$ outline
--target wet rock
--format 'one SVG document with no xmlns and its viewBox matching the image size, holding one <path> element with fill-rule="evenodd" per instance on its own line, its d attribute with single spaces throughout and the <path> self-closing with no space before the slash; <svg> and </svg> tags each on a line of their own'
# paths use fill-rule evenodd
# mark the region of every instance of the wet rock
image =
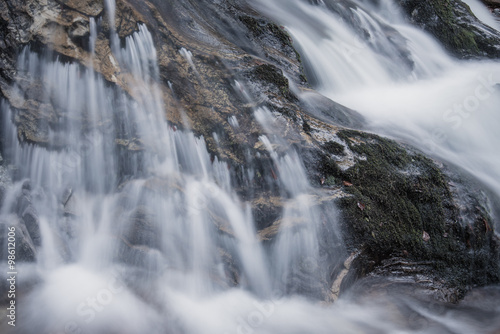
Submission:
<svg viewBox="0 0 500 334">
<path fill-rule="evenodd" d="M 22 189 L 23 194 L 28 195 L 31 191 L 32 188 L 31 183 L 29 180 L 23 182 L 22 186 L 21 190 Z"/>
<path fill-rule="evenodd" d="M 68 35 L 75 44 L 80 46 L 84 49 L 89 49 L 88 40 L 90 36 L 90 32 L 89 23 L 82 18 L 77 18 L 68 29 Z"/>
<path fill-rule="evenodd" d="M 230 286 L 237 286 L 240 282 L 240 269 L 236 266 L 235 262 L 230 253 L 219 247 L 219 253 L 222 260 L 224 266 L 224 270 L 225 278 L 221 283 L 222 286 L 226 285 L 227 287 L 227 282 L 229 282 Z"/>
<path fill-rule="evenodd" d="M 321 274 L 322 270 L 318 262 L 310 259 L 303 259 L 298 266 L 293 267 L 288 274 L 284 293 L 290 294 L 298 294 L 308 296 L 320 300 L 329 300 L 331 292 L 327 288 L 327 283 Z"/>
<path fill-rule="evenodd" d="M 62 195 L 61 202 L 64 206 L 66 206 L 68 202 L 71 198 L 73 194 L 73 192 L 72 188 L 67 188 L 63 193 Z"/>
<path fill-rule="evenodd" d="M 161 249 L 161 236 L 158 228 L 155 223 L 154 217 L 149 214 L 143 209 L 136 209 L 131 215 L 129 222 L 129 226 L 128 230 L 124 233 L 123 238 L 127 240 L 131 245 L 138 246 L 147 246 L 153 249 Z"/>
<path fill-rule="evenodd" d="M 38 214 L 36 210 L 33 206 L 28 206 L 23 212 L 21 217 L 24 224 L 30 236 L 33 241 L 34 245 L 38 247 L 41 246 L 41 234 L 39 224 Z"/>
<path fill-rule="evenodd" d="M 331 286 L 330 290 L 330 294 L 327 301 L 335 301 L 340 297 L 341 289 L 343 282 L 345 286 L 350 271 L 353 264 L 360 254 L 360 251 L 355 251 L 344 261 L 340 272 L 335 278 Z"/>
<path fill-rule="evenodd" d="M 372 271 L 380 276 L 419 274 L 423 276 L 435 273 L 427 288 L 446 288 L 460 296 L 471 286 L 498 282 L 498 242 L 492 230 L 493 223 L 485 208 L 477 205 L 474 193 L 459 206 L 457 196 L 448 186 L 449 178 L 433 162 L 410 149 L 378 136 L 342 129 L 363 127 L 363 117 L 307 88 L 299 54 L 294 49 L 288 34 L 271 20 L 260 15 L 239 0 L 195 1 L 117 1 L 116 29 L 122 42 L 137 29 L 137 22 L 144 22 L 154 37 L 160 71 L 159 85 L 165 104 L 165 113 L 172 127 L 192 129 L 196 135 L 203 136 L 212 155 L 227 162 L 234 172 L 235 188 L 240 196 L 251 203 L 261 240 L 272 242 L 281 228 L 293 228 L 305 222 L 297 220 L 284 227 L 281 219 L 283 204 L 274 165 L 258 141 L 263 130 L 253 117 L 254 108 L 265 107 L 275 113 L 278 120 L 272 127 L 300 153 L 312 184 L 332 194 L 319 196 L 314 205 L 337 201 L 344 222 L 343 228 L 350 252 L 362 251 L 351 264 L 341 261 L 328 263 L 333 267 L 330 281 L 317 282 L 309 292 L 322 299 L 329 293 L 325 286 L 333 287 L 336 294 Z M 31 80 L 15 70 L 18 47 L 29 44 L 40 55 L 50 49 L 56 57 L 88 67 L 91 63 L 88 51 L 89 16 L 103 17 L 97 40 L 93 69 L 109 86 L 135 97 L 126 74 L 110 51 L 110 28 L 102 1 L 92 0 L 27 1 L 0 0 L 0 90 L 15 110 L 15 121 L 21 142 L 60 148 L 49 140 L 49 132 L 65 116 L 47 96 L 43 82 L 27 85 Z M 441 38 L 448 49 L 460 57 L 498 56 L 498 36 L 489 30 L 478 31 L 467 9 L 456 0 L 422 2 L 400 0 L 413 21 Z M 158 269 L 161 258 L 161 242 L 154 217 L 138 209 L 128 220 L 127 230 L 119 235 L 117 259 L 137 267 Z M 26 186 L 17 202 L 16 213 L 22 220 L 19 225 L 26 248 L 25 259 L 33 259 L 36 245 L 41 243 L 37 212 L 32 207 L 30 188 Z M 143 143 L 125 137 L 116 139 L 116 145 L 127 154 L 142 151 Z M 226 276 L 235 286 L 239 281 L 238 268 L 232 259 L 223 254 Z M 352 1 L 322 1 L 331 9 L 352 20 L 351 14 L 341 5 L 354 6 Z M 60 199 L 67 219 L 75 215 L 75 197 L 64 193 Z M 223 215 L 212 210 L 210 218 L 218 229 L 231 237 L 231 231 Z M 394 43 L 390 51 L 401 57 L 407 57 L 401 37 L 387 30 Z M 307 266 L 294 272 L 296 282 L 309 281 Z M 294 85 L 303 94 L 299 102 L 291 90 Z M 237 130 L 227 120 L 234 116 L 239 121 Z M 11 89 L 11 82 L 16 82 L 20 95 Z M 127 179 L 128 173 L 124 167 L 120 177 Z M 252 169 L 253 179 L 246 175 Z M 408 60 L 408 71 L 413 66 Z M 185 59 L 189 50 L 191 59 Z"/>
<path fill-rule="evenodd" d="M 104 1 L 100 0 L 58 0 L 58 2 L 69 8 L 77 11 L 89 16 L 97 16 L 101 14 L 104 9 Z"/>
<path fill-rule="evenodd" d="M 15 205 L 15 212 L 26 229 L 27 233 L 30 237 L 33 243 L 37 247 L 41 245 L 41 237 L 38 217 L 38 213 L 32 203 L 31 184 L 29 180 L 24 181 L 21 187 L 21 192 L 19 196 Z"/>
<path fill-rule="evenodd" d="M 303 105 L 304 111 L 313 117 L 326 123 L 353 128 L 361 129 L 364 123 L 364 119 L 362 115 L 355 111 L 345 107 L 325 97 L 317 92 L 307 89 L 303 89 L 301 97 L 301 104 Z"/>
<path fill-rule="evenodd" d="M 470 291 L 460 303 L 462 305 L 465 307 L 475 307 L 480 308 L 484 312 L 491 312 L 500 313 L 500 306 L 498 305 L 498 301 L 500 297 L 500 286 L 489 286 L 491 287 L 486 287 L 474 289 Z"/>
<path fill-rule="evenodd" d="M 491 8 L 496 8 L 500 7 L 500 1 L 498 0 L 482 0 L 483 4 L 484 3 Z"/>
<path fill-rule="evenodd" d="M 7 190 L 11 185 L 12 183 L 8 169 L 4 166 L 2 157 L 0 154 L 0 209 L 3 205 L 6 194 Z"/>
<path fill-rule="evenodd" d="M 479 21 L 472 13 L 469 7 L 461 1 L 455 0 L 449 0 L 441 1 L 437 0 L 429 1 L 398 0 L 410 20 L 414 23 L 420 26 L 440 40 L 448 51 L 459 58 L 474 58 L 481 57 L 496 58 L 500 57 L 500 33 Z"/>
<path fill-rule="evenodd" d="M 24 191 L 17 201 L 17 213 L 20 218 L 24 212 L 32 205 L 31 200 L 31 196 L 29 192 L 25 191 Z"/>
<path fill-rule="evenodd" d="M 62 203 L 62 210 L 63 214 L 67 217 L 74 217 L 79 216 L 82 214 L 79 210 L 78 204 L 78 200 L 77 196 L 72 194 L 68 194 L 66 190 L 62 199 L 66 201 Z"/>
<path fill-rule="evenodd" d="M 115 259 L 125 264 L 130 265 L 144 269 L 148 271 L 156 271 L 162 269 L 161 264 L 163 263 L 162 256 L 161 252 L 155 249 L 152 249 L 146 246 L 135 246 L 129 243 L 125 240 L 121 239 L 122 240 L 117 240 L 118 244 L 114 255 Z"/>
<path fill-rule="evenodd" d="M 329 157 L 325 157 L 320 168 L 325 175 L 349 181 L 353 186 L 344 188 L 345 192 L 352 195 L 341 198 L 338 202 L 341 210 L 348 244 L 355 249 L 363 249 L 363 267 L 380 271 L 380 264 L 395 258 L 402 254 L 416 263 L 416 268 L 423 262 L 433 270 L 422 268 L 418 269 L 446 280 L 445 286 L 460 296 L 471 286 L 498 282 L 500 271 L 498 263 L 498 239 L 488 228 L 490 223 L 486 209 L 480 207 L 471 215 L 460 215 L 454 194 L 450 190 L 451 179 L 430 160 L 408 148 L 404 148 L 389 140 L 373 135 L 355 131 L 341 130 L 337 135 L 345 141 L 351 151 L 357 154 L 357 161 L 353 167 L 343 170 Z M 402 265 L 401 275 L 408 275 L 412 271 Z M 466 273 L 463 269 L 471 267 L 479 271 Z M 383 271 L 388 275 L 395 275 L 394 269 Z"/>
<path fill-rule="evenodd" d="M 31 238 L 29 233 L 24 225 L 19 222 L 16 217 L 11 216 L 8 221 L 0 221 L 0 234 L 3 236 L 0 239 L 0 254 L 3 254 L 2 260 L 7 258 L 7 253 L 8 241 L 7 237 L 10 229 L 15 228 L 15 242 L 16 258 L 16 262 L 31 262 L 35 261 L 37 252 L 34 244 Z"/>
<path fill-rule="evenodd" d="M 0 185 L 0 207 L 2 206 L 5 198 L 6 188 L 2 185 Z"/>
<path fill-rule="evenodd" d="M 282 200 L 278 197 L 264 196 L 253 201 L 252 205 L 252 209 L 253 216 L 256 222 L 256 226 L 258 230 L 263 230 L 278 219 L 280 215 L 280 211 L 279 208 L 282 208 Z"/>
<path fill-rule="evenodd" d="M 277 90 L 283 97 L 290 98 L 289 84 L 287 79 L 283 76 L 283 71 L 273 65 L 269 64 L 265 64 L 255 67 L 254 71 L 256 78 L 263 81 L 274 85 Z"/>
</svg>

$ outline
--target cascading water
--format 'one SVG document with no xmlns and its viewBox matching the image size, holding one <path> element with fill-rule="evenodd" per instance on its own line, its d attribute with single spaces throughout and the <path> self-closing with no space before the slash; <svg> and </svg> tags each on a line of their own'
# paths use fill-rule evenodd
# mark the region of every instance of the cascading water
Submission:
<svg viewBox="0 0 500 334">
<path fill-rule="evenodd" d="M 91 69 L 38 54 L 25 47 L 17 60 L 22 79 L 15 83 L 19 95 L 31 85 L 44 85 L 41 109 L 53 106 L 56 117 L 51 124 L 41 125 L 46 131 L 45 146 L 30 144 L 28 138 L 21 144 L 10 106 L 2 101 L 4 152 L 15 169 L 14 184 L 4 197 L 0 220 L 12 223 L 33 242 L 23 245 L 24 256 L 36 258 L 36 263 L 19 265 L 21 284 L 33 287 L 27 295 L 19 297 L 19 333 L 360 333 L 402 333 L 408 330 L 391 307 L 370 300 L 364 306 L 342 299 L 327 308 L 303 296 L 324 297 L 330 293 L 327 283 L 330 268 L 324 268 L 325 254 L 321 247 L 333 247 L 336 241 L 334 208 L 317 205 L 317 197 L 308 182 L 300 157 L 280 135 L 279 117 L 261 107 L 253 111 L 265 134 L 259 138 L 273 162 L 284 208 L 277 238 L 269 245 L 259 241 L 249 205 L 237 196 L 228 166 L 216 158 L 211 159 L 203 139 L 169 125 L 161 92 L 157 85 L 159 77 L 155 45 L 145 25 L 126 39 L 125 47 L 120 49 L 114 29 L 115 1 L 106 0 L 110 23 L 113 59 L 126 73 L 128 92 L 113 88 Z M 387 123 L 376 123 L 377 119 L 396 119 L 397 111 L 407 111 L 398 124 L 410 138 L 429 133 L 430 116 L 437 106 L 409 105 L 410 92 L 427 94 L 452 80 L 457 66 L 426 36 L 402 24 L 401 18 L 390 24 L 385 21 L 394 17 L 353 8 L 347 10 L 372 37 L 367 41 L 357 38 L 356 31 L 325 8 L 296 1 L 281 2 L 267 1 L 277 19 L 285 23 L 306 56 L 323 94 L 365 112 L 379 130 L 392 130 Z M 460 309 L 435 316 L 427 314 L 428 309 L 412 301 L 401 301 L 402 305 L 415 313 L 432 319 L 434 324 L 424 330 L 436 333 L 446 331 L 469 333 L 477 327 L 473 320 L 455 324 L 462 315 Z M 473 86 L 475 73 L 497 68 L 495 64 L 469 64 L 458 86 L 463 92 Z M 396 82 L 402 85 L 400 99 L 392 105 L 393 95 L 380 99 L 379 86 L 394 87 Z M 450 141 L 448 145 L 440 144 L 435 152 L 452 161 L 458 143 Z M 90 51 L 94 52 L 100 21 L 91 20 Z M 496 97 L 490 85 L 486 84 L 479 92 L 490 99 L 480 104 L 494 105 Z M 445 90 L 436 96 L 440 108 L 454 101 Z M 353 89 L 366 98 L 366 105 L 357 106 L 351 94 Z M 405 37 L 384 38 L 389 28 Z M 480 178 L 494 177 L 486 163 Z M 397 8 L 391 2 L 382 2 L 391 13 Z M 388 112 L 381 118 L 374 117 L 379 107 Z M 237 118 L 231 115 L 229 122 L 235 128 L 239 127 Z M 398 46 L 406 40 L 409 45 L 409 54 Z M 477 150 L 479 142 L 474 140 L 466 150 Z M 182 55 L 190 62 L 190 51 L 181 48 Z M 473 125 L 461 124 L 463 131 L 474 131 Z M 428 56 L 428 47 L 436 51 L 437 58 Z M 476 163 L 493 162 L 486 155 Z M 425 117 L 415 112 L 426 109 Z M 489 145 L 483 152 L 494 152 Z"/>
<path fill-rule="evenodd" d="M 79 332 L 162 332 L 176 326 L 161 319 L 165 313 L 171 318 L 181 318 L 181 327 L 194 326 L 191 312 L 181 306 L 203 305 L 205 297 L 206 306 L 221 307 L 219 299 L 226 300 L 224 309 L 243 297 L 242 310 L 259 305 L 255 296 L 283 295 L 287 291 L 305 291 L 311 282 L 291 272 L 308 261 L 319 269 L 317 218 L 307 210 L 308 204 L 299 198 L 311 191 L 297 155 L 293 150 L 280 159 L 266 136 L 262 138 L 277 166 L 277 173 L 288 190 L 291 202 L 300 203 L 299 209 L 286 205 L 282 225 L 305 225 L 311 220 L 311 227 L 280 234 L 280 239 L 271 252 L 275 254 L 269 262 L 265 259 L 263 246 L 258 240 L 249 206 L 235 197 L 227 164 L 210 157 L 203 139 L 168 126 L 160 91 L 155 83 L 159 80 L 155 49 L 150 33 L 144 25 L 126 39 L 124 49 L 117 48 L 112 14 L 110 15 L 113 58 L 127 74 L 129 89 L 127 93 L 108 85 L 93 70 L 34 53 L 27 47 L 20 53 L 18 71 L 25 76 L 16 85 L 19 96 L 28 85 L 43 84 L 45 107 L 53 106 L 59 118 L 47 126 L 46 147 L 20 143 L 10 107 L 2 103 L 6 155 L 17 169 L 14 185 L 6 196 L 1 216 L 2 220 L 12 220 L 17 210 L 34 244 L 27 244 L 29 255 L 36 258 L 36 265 L 22 265 L 23 280 L 36 282 L 37 286 L 26 298 L 30 304 L 18 315 L 25 318 L 20 330 L 29 332 L 36 328 L 40 333 Z M 231 283 L 227 274 L 230 264 L 237 266 L 239 290 L 223 293 Z M 216 322 L 207 332 L 233 331 L 240 325 L 232 321 Z M 89 45 L 93 56 L 100 22 L 92 19 Z M 161 305 L 156 308 L 145 304 L 137 295 L 147 295 Z M 114 2 L 106 1 L 108 13 L 114 13 Z M 157 296 L 153 297 L 144 284 L 152 286 Z M 266 123 L 274 117 L 261 111 Z M 182 48 L 181 53 L 188 57 L 190 52 Z M 302 275 L 310 275 L 305 268 Z M 231 124 L 238 124 L 235 117 Z"/>
<path fill-rule="evenodd" d="M 396 5 L 391 0 L 375 2 L 365 1 L 342 2 L 326 1 L 316 5 L 300 0 L 283 2 L 285 1 L 258 1 L 257 7 L 286 26 L 298 48 L 302 51 L 307 67 L 318 91 L 335 101 L 360 112 L 366 117 L 373 131 L 408 141 L 429 154 L 450 162 L 469 172 L 500 196 L 500 173 L 497 167 L 500 163 L 500 157 L 497 153 L 500 142 L 496 134 L 500 118 L 498 111 L 499 101 L 500 66 L 497 62 L 457 61 L 448 56 L 435 40 L 421 31 L 405 23 Z"/>
<path fill-rule="evenodd" d="M 259 138 L 269 153 L 279 173 L 279 178 L 283 186 L 284 198 L 289 198 L 285 204 L 281 220 L 281 228 L 273 248 L 272 260 L 274 277 L 279 278 L 274 285 L 274 289 L 279 291 L 294 292 L 307 291 L 308 295 L 322 296 L 321 284 L 328 281 L 328 268 L 325 264 L 332 263 L 332 259 L 326 259 L 327 255 L 326 249 L 334 249 L 338 233 L 332 225 L 333 232 L 321 227 L 328 221 L 335 221 L 336 219 L 333 208 L 323 208 L 313 203 L 317 200 L 310 186 L 300 158 L 295 150 L 291 149 L 281 136 L 284 131 L 279 122 L 267 108 L 258 108 L 255 112 L 256 119 L 262 126 L 267 134 Z M 279 156 L 274 147 L 285 149 L 285 155 Z M 336 296 L 327 296 L 327 298 L 336 298 Z M 326 244 L 326 248 L 320 246 Z"/>
<path fill-rule="evenodd" d="M 167 123 L 160 91 L 154 83 L 159 79 L 155 48 L 149 31 L 142 24 L 136 33 L 127 38 L 125 47 L 114 56 L 130 77 L 130 97 L 124 92 L 110 87 L 92 70 L 40 56 L 25 48 L 18 59 L 19 69 L 31 84 L 44 82 L 45 101 L 51 102 L 61 116 L 56 125 L 48 126 L 47 147 L 19 143 L 9 106 L 2 104 L 6 155 L 17 168 L 16 181 L 2 209 L 2 219 L 9 220 L 16 209 L 26 223 L 33 243 L 31 252 L 36 254 L 36 266 L 26 269 L 25 279 L 40 280 L 39 285 L 30 296 L 23 330 L 29 332 L 34 328 L 43 333 L 78 330 L 89 332 L 105 332 L 107 327 L 119 332 L 140 332 L 148 328 L 155 333 L 155 326 L 147 323 L 161 323 L 160 314 L 146 311 L 150 308 L 135 298 L 131 291 L 134 282 L 125 290 L 125 281 L 129 281 L 139 267 L 150 274 L 140 279 L 156 286 L 158 293 L 182 293 L 195 296 L 209 295 L 227 285 L 225 255 L 239 265 L 241 286 L 259 295 L 271 293 L 263 249 L 259 245 L 249 208 L 234 196 L 228 167 L 216 158 L 212 161 L 203 140 L 188 132 L 177 131 Z M 92 26 L 91 43 L 95 43 L 97 27 Z M 95 300 L 87 300 L 96 295 L 98 306 L 92 309 Z M 30 226 L 27 217 L 39 223 L 40 229 L 34 221 Z M 46 305 L 42 314 L 37 308 Z M 217 227 L 227 232 L 221 235 Z M 129 318 L 129 311 L 137 315 Z M 116 298 L 112 306 L 106 305 Z M 104 315 L 95 315 L 102 310 Z"/>
</svg>

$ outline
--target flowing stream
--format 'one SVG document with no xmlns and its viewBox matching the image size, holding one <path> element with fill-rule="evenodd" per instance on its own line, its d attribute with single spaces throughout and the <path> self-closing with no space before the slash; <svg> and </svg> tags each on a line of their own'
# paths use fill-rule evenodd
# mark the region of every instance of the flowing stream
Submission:
<svg viewBox="0 0 500 334">
<path fill-rule="evenodd" d="M 17 217 L 21 217 L 30 231 L 33 244 L 24 245 L 26 252 L 36 249 L 36 262 L 19 265 L 19 285 L 33 288 L 19 298 L 18 326 L 14 333 L 355 333 L 465 333 L 494 330 L 495 323 L 474 316 L 482 310 L 436 309 L 403 298 L 391 301 L 373 299 L 360 303 L 345 297 L 328 306 L 316 301 L 324 297 L 328 271 L 322 264 L 333 261 L 318 248 L 322 245 L 336 246 L 338 242 L 335 209 L 314 206 L 315 195 L 298 154 L 280 135 L 278 121 L 269 110 L 258 108 L 253 113 L 265 133 L 259 138 L 276 166 L 283 199 L 282 227 L 271 246 L 259 241 L 249 204 L 238 197 L 228 164 L 210 156 L 203 138 L 169 125 L 158 85 L 159 77 L 155 44 L 146 26 L 142 24 L 120 49 L 117 36 L 111 36 L 113 58 L 127 72 L 129 92 L 110 87 L 94 70 L 25 49 L 19 54 L 18 69 L 23 78 L 14 84 L 20 96 L 27 85 L 43 84 L 40 111 L 52 105 L 60 116 L 56 127 L 49 127 L 45 146 L 20 143 L 10 106 L 1 102 L 5 154 L 16 170 L 14 183 L 4 197 L 0 220 L 12 222 L 24 234 Z M 495 131 L 500 119 L 498 89 L 494 87 L 500 78 L 500 65 L 486 62 L 457 62 L 448 57 L 434 40 L 404 23 L 394 3 L 381 0 L 379 8 L 359 3 L 359 7 L 334 11 L 321 1 L 317 6 L 298 0 L 258 0 L 257 7 L 285 25 L 307 61 L 308 70 L 321 93 L 365 114 L 373 130 L 416 143 L 423 150 L 464 167 L 500 195 L 500 157 L 496 152 L 500 140 Z M 366 40 L 359 37 L 354 26 L 346 23 L 345 17 L 351 17 L 371 35 Z M 93 52 L 100 21 L 91 21 L 90 45 Z M 110 14 L 116 11 L 114 1 L 105 1 Z M 499 305 L 489 310 L 495 317 L 500 311 Z M 229 121 L 234 128 L 239 126 L 234 116 Z M 388 29 L 395 32 L 393 38 L 386 37 Z M 181 49 L 181 54 L 189 58 L 189 50 Z M 284 147 L 283 152 L 276 152 L 276 146 Z"/>
<path fill-rule="evenodd" d="M 452 59 L 432 37 L 405 22 L 397 6 L 391 1 L 355 1 L 348 7 L 344 2 L 326 1 L 313 5 L 301 0 L 285 1 L 258 1 L 257 7 L 283 24 L 289 32 L 304 57 L 308 73 L 316 89 L 329 98 L 361 113 L 367 118 L 372 131 L 384 134 L 407 141 L 431 155 L 459 166 L 480 180 L 500 197 L 500 157 L 497 153 L 500 141 L 497 131 L 500 120 L 499 106 L 500 100 L 500 66 L 499 62 L 479 61 L 459 61 Z M 488 23 L 495 25 L 491 15 L 486 17 Z M 480 17 L 487 15 L 483 10 Z"/>
</svg>

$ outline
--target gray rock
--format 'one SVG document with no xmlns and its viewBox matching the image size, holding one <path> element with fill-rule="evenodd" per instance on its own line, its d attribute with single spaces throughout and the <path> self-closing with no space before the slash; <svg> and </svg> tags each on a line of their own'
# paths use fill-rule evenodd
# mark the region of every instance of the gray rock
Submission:
<svg viewBox="0 0 500 334">
<path fill-rule="evenodd" d="M 37 247 L 41 245 L 41 234 L 39 224 L 38 214 L 36 210 L 33 206 L 28 206 L 24 211 L 22 215 L 22 220 L 25 225 L 28 232 L 33 242 Z"/>
<path fill-rule="evenodd" d="M 7 221 L 0 221 L 0 235 L 2 236 L 0 239 L 0 252 L 2 260 L 7 258 L 7 254 L 6 254 L 8 243 L 7 237 L 9 232 L 8 228 L 15 227 L 15 247 L 16 255 L 15 253 L 16 262 L 30 262 L 35 261 L 36 257 L 36 249 L 34 244 L 25 226 L 21 224 L 15 216 L 10 216 L 11 220 Z"/>
<path fill-rule="evenodd" d="M 484 24 L 474 16 L 469 7 L 461 1 L 457 0 L 434 0 L 424 1 L 398 0 L 410 21 L 419 26 L 436 37 L 450 53 L 460 58 L 478 58 L 483 57 L 492 58 L 496 58 L 500 57 L 500 33 L 492 28 Z"/>
<path fill-rule="evenodd" d="M 132 245 L 137 246 L 147 246 L 156 249 L 161 249 L 161 240 L 159 230 L 156 225 L 154 221 L 154 217 L 148 214 L 145 210 L 141 209 L 137 209 L 131 216 L 129 223 L 130 224 L 128 230 L 124 233 L 123 237 Z"/>
<path fill-rule="evenodd" d="M 128 243 L 124 241 L 121 241 L 117 248 L 117 250 L 115 253 L 115 259 L 123 263 L 148 270 L 153 272 L 159 270 L 161 265 L 164 261 L 162 259 L 163 257 L 160 251 L 150 248 L 146 246 L 135 246 Z"/>
</svg>

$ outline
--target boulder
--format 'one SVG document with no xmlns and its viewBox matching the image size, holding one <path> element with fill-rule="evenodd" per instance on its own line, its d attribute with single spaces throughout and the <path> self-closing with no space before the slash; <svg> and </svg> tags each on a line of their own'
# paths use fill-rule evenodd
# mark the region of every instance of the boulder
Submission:
<svg viewBox="0 0 500 334">
<path fill-rule="evenodd" d="M 459 58 L 500 58 L 500 33 L 492 28 L 483 24 L 474 15 L 468 6 L 463 2 L 459 0 L 434 0 L 426 1 L 398 0 L 409 20 L 433 35 L 438 39 L 449 52 Z"/>
<path fill-rule="evenodd" d="M 16 263 L 21 262 L 32 262 L 36 260 L 37 251 L 28 231 L 24 225 L 14 216 L 10 216 L 8 220 L 0 221 L 0 234 L 3 236 L 0 239 L 0 254 L 2 254 L 2 260 L 6 260 L 7 258 L 8 238 L 9 228 L 15 228 L 15 258 Z"/>
</svg>

